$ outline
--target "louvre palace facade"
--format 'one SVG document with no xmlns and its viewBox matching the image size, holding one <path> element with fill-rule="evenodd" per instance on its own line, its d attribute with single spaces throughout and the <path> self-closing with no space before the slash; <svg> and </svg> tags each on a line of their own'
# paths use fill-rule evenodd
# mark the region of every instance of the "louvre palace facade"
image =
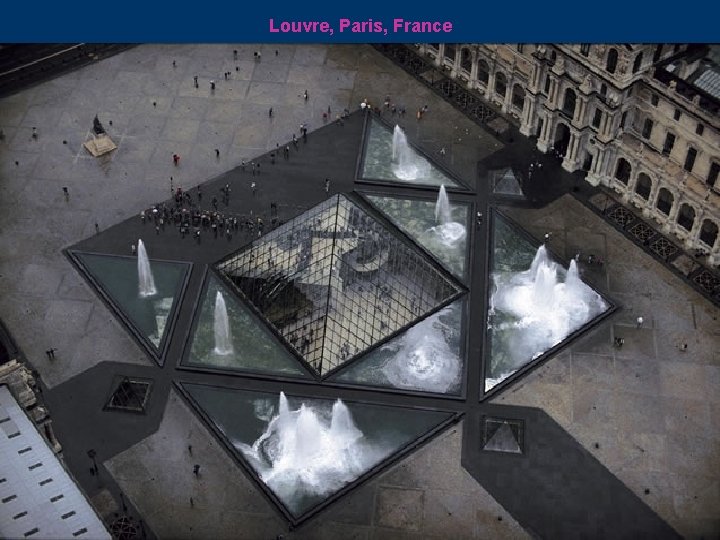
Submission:
<svg viewBox="0 0 720 540">
<path fill-rule="evenodd" d="M 664 232 L 674 234 L 688 250 L 693 250 L 710 265 L 720 265 L 720 184 L 718 177 L 720 170 L 720 46 L 665 44 L 575 44 L 571 45 L 527 44 L 486 45 L 478 44 L 419 44 L 420 52 L 434 59 L 436 65 L 481 94 L 518 125 L 521 133 L 536 140 L 537 148 L 544 152 L 555 152 L 567 171 L 586 171 L 587 182 L 614 190 L 625 203 L 641 210 L 644 216 L 653 218 Z"/>
</svg>

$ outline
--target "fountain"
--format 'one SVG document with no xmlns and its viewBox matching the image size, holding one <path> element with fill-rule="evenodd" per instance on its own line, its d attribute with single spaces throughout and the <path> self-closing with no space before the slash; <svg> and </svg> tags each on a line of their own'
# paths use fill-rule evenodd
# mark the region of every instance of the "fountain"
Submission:
<svg viewBox="0 0 720 540">
<path fill-rule="evenodd" d="M 137 264 L 138 268 L 139 296 L 143 298 L 155 295 L 157 291 L 149 261 L 143 241 L 139 238 L 137 248 L 138 260 Z"/>
<path fill-rule="evenodd" d="M 466 227 L 460 223 L 452 221 L 451 210 L 447 194 L 444 185 L 441 185 L 435 207 L 435 214 L 436 226 L 430 228 L 430 230 L 442 246 L 451 247 L 466 237 Z"/>
<path fill-rule="evenodd" d="M 430 317 L 408 330 L 399 342 L 399 346 L 391 342 L 383 347 L 395 353 L 381 369 L 391 386 L 443 393 L 453 392 L 459 389 L 462 371 L 462 361 L 459 355 L 459 350 L 452 349 L 445 335 L 454 332 L 440 317 L 444 315 L 449 316 L 453 307 L 448 307 L 437 314 Z"/>
<path fill-rule="evenodd" d="M 243 443 L 236 443 L 238 447 L 251 462 L 263 481 L 284 501 L 289 502 L 299 495 L 326 495 L 339 489 L 356 478 L 378 459 L 378 449 L 373 450 L 365 443 L 363 434 L 356 426 L 346 405 L 339 399 L 333 404 L 329 420 L 323 412 L 303 403 L 298 410 L 291 410 L 285 395 L 282 391 L 279 398 L 278 413 L 269 422 L 265 430 L 251 446 Z"/>
<path fill-rule="evenodd" d="M 599 294 L 580 279 L 576 262 L 572 260 L 567 271 L 549 258 L 545 245 L 540 245 L 528 270 L 494 275 L 495 289 L 490 300 L 490 327 L 493 332 L 493 341 L 498 340 L 498 350 L 503 349 L 497 358 L 501 358 L 502 368 L 495 366 L 485 385 L 491 387 L 501 381 L 524 364 L 539 356 L 568 337 L 572 333 L 608 309 L 608 305 Z M 493 342 L 493 356 L 497 345 Z"/>
<path fill-rule="evenodd" d="M 396 125 L 393 132 L 392 145 L 392 168 L 393 172 L 399 179 L 408 181 L 427 176 L 429 172 L 429 167 L 427 162 L 423 159 L 419 159 L 414 151 L 407 142 L 407 138 L 402 128 Z"/>
<path fill-rule="evenodd" d="M 223 294 L 218 290 L 216 294 L 214 313 L 214 331 L 215 343 L 214 352 L 219 355 L 229 355 L 234 352 L 231 335 L 227 310 Z"/>
</svg>

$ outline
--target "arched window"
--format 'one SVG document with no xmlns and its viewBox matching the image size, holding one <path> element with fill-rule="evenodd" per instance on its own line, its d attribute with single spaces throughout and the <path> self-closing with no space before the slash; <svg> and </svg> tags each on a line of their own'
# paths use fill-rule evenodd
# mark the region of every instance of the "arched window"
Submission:
<svg viewBox="0 0 720 540">
<path fill-rule="evenodd" d="M 694 208 L 687 204 L 682 204 L 679 211 L 677 220 L 678 224 L 684 228 L 689 231 L 692 230 L 696 214 Z"/>
<path fill-rule="evenodd" d="M 504 97 L 506 95 L 507 83 L 506 78 L 503 72 L 497 71 L 495 79 L 495 92 L 499 95 Z"/>
<path fill-rule="evenodd" d="M 706 182 L 710 187 L 714 187 L 717 181 L 718 177 L 720 173 L 720 165 L 718 162 L 712 161 L 709 170 Z"/>
<path fill-rule="evenodd" d="M 657 62 L 660 58 L 662 54 L 663 48 L 663 44 L 658 44 L 655 50 L 653 57 L 653 63 Z"/>
<path fill-rule="evenodd" d="M 697 155 L 697 150 L 692 147 L 688 147 L 688 148 L 684 165 L 684 169 L 689 172 L 692 172 Z"/>
<path fill-rule="evenodd" d="M 665 188 L 661 188 L 659 192 L 656 206 L 658 210 L 668 216 L 673 206 L 674 201 L 674 197 L 670 191 Z"/>
<path fill-rule="evenodd" d="M 617 163 L 615 178 L 627 186 L 632 170 L 632 168 L 629 162 L 623 158 L 620 158 Z"/>
<path fill-rule="evenodd" d="M 718 225 L 706 218 L 703 222 L 700 232 L 699 239 L 706 244 L 712 249 L 713 248 L 718 236 Z"/>
<path fill-rule="evenodd" d="M 641 52 L 635 57 L 634 61 L 632 71 L 633 74 L 638 72 L 641 66 L 643 57 L 643 53 Z"/>
<path fill-rule="evenodd" d="M 445 57 L 446 58 L 453 62 L 455 61 L 456 49 L 454 45 L 452 44 L 446 44 L 444 53 Z"/>
<path fill-rule="evenodd" d="M 574 115 L 576 104 L 576 93 L 570 87 L 565 90 L 563 105 L 563 112 L 572 118 Z"/>
<path fill-rule="evenodd" d="M 525 95 L 525 91 L 523 89 L 518 83 L 513 86 L 512 99 L 512 105 L 517 108 L 521 110 L 524 108 Z"/>
<path fill-rule="evenodd" d="M 461 68 L 469 73 L 471 71 L 472 61 L 470 51 L 466 48 L 461 49 Z"/>
<path fill-rule="evenodd" d="M 606 70 L 611 74 L 615 73 L 617 65 L 618 58 L 618 54 L 617 49 L 611 48 L 608 53 L 606 66 Z"/>
<path fill-rule="evenodd" d="M 485 60 L 481 59 L 478 62 L 478 71 L 477 78 L 478 76 L 478 81 L 483 83 L 487 85 L 489 80 L 489 65 Z"/>
<path fill-rule="evenodd" d="M 642 137 L 646 139 L 650 139 L 652 133 L 653 125 L 653 120 L 649 118 L 646 118 L 643 125 L 642 133 Z"/>
<path fill-rule="evenodd" d="M 607 85 L 604 83 L 602 83 L 600 87 L 600 92 L 601 96 L 606 96 L 607 94 Z"/>
<path fill-rule="evenodd" d="M 648 200 L 652 189 L 652 181 L 649 176 L 645 173 L 639 173 L 635 189 L 635 192 L 643 198 L 643 199 Z"/>
</svg>

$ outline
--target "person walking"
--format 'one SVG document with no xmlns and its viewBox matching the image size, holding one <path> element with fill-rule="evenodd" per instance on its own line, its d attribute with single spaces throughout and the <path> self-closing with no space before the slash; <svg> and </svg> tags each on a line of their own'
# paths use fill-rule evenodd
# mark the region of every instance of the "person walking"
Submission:
<svg viewBox="0 0 720 540">
<path fill-rule="evenodd" d="M 66 202 L 70 201 L 69 200 L 69 191 L 67 187 L 62 187 L 62 189 Z"/>
<path fill-rule="evenodd" d="M 194 81 L 194 86 L 196 89 L 199 88 L 198 80 L 198 76 L 196 75 L 193 77 Z"/>
<path fill-rule="evenodd" d="M 636 319 L 636 325 L 637 329 L 640 329 L 642 326 L 644 322 L 644 320 L 642 316 L 638 316 Z"/>
<path fill-rule="evenodd" d="M 330 180 L 331 179 L 327 178 L 325 180 L 325 192 L 328 193 L 329 193 L 330 185 Z"/>
</svg>

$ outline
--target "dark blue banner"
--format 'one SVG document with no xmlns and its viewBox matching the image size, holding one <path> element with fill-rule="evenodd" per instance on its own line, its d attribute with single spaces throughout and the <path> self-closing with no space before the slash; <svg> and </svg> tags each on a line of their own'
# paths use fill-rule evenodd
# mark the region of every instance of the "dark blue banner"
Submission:
<svg viewBox="0 0 720 540">
<path fill-rule="evenodd" d="M 117 42 L 290 43 L 455 42 L 500 42 L 509 43 L 572 42 L 576 43 L 609 42 L 719 42 L 717 6 L 695 2 L 691 6 L 675 3 L 666 9 L 657 1 L 645 0 L 631 2 L 616 0 L 597 2 L 520 0 L 499 2 L 440 3 L 430 7 L 414 1 L 336 3 L 320 5 L 299 1 L 291 3 L 242 1 L 218 3 L 181 3 L 168 0 L 70 3 L 47 0 L 20 2 L 10 0 L 4 4 L 0 25 L 0 43 L 25 42 Z"/>
</svg>

